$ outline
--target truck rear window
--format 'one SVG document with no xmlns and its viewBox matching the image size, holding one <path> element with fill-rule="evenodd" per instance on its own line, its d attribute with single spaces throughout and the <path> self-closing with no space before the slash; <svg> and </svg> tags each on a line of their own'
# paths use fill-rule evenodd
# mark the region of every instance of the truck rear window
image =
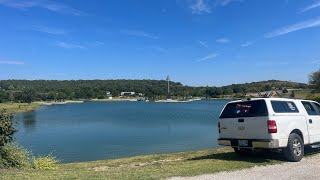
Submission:
<svg viewBox="0 0 320 180">
<path fill-rule="evenodd" d="M 294 102 L 290 101 L 271 101 L 271 104 L 273 109 L 275 113 L 298 113 L 299 111 L 296 106 Z"/>
<path fill-rule="evenodd" d="M 266 116 L 269 114 L 268 113 L 265 101 L 263 100 L 257 100 L 253 101 L 249 101 L 232 103 L 227 104 L 220 117 L 221 118 L 229 118 L 248 117 L 253 117 Z"/>
</svg>

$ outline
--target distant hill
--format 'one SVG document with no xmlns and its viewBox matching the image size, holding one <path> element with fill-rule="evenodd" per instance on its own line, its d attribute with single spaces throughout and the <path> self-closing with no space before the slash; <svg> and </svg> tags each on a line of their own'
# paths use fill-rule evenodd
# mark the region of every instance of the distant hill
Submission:
<svg viewBox="0 0 320 180">
<path fill-rule="evenodd" d="M 245 90 L 248 92 L 255 92 L 256 90 L 263 91 L 268 91 L 278 89 L 304 89 L 308 87 L 308 85 L 304 83 L 293 82 L 289 81 L 277 80 L 269 80 L 267 81 L 261 81 L 248 83 L 242 84 L 234 84 L 226 86 L 223 86 L 223 88 L 232 88 L 235 92 L 236 93 Z"/>
<path fill-rule="evenodd" d="M 55 80 L 0 80 L 0 102 L 12 101 L 21 102 L 27 102 L 31 100 L 49 100 L 72 99 L 90 99 L 97 98 L 102 99 L 108 97 L 110 92 L 112 96 L 119 96 L 121 92 L 132 92 L 140 93 L 150 98 L 164 98 L 167 94 L 167 82 L 163 80 L 65 80 L 61 81 Z M 235 93 L 254 92 L 257 90 L 262 91 L 266 91 L 278 89 L 296 89 L 300 88 L 304 89 L 307 88 L 307 84 L 287 81 L 270 80 L 268 81 L 264 81 L 241 84 L 235 84 L 219 87 L 198 87 L 186 86 L 178 82 L 170 82 L 171 95 L 182 98 L 195 97 L 219 97 L 222 95 L 231 95 Z"/>
</svg>

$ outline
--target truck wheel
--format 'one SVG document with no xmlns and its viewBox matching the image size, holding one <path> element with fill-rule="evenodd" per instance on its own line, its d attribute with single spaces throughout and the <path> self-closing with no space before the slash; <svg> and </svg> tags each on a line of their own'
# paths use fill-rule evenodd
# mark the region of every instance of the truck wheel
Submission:
<svg viewBox="0 0 320 180">
<path fill-rule="evenodd" d="M 302 139 L 298 134 L 294 133 L 291 133 L 288 139 L 288 144 L 286 148 L 284 150 L 284 155 L 288 161 L 297 162 L 301 160 L 304 154 L 304 143 Z"/>
<path fill-rule="evenodd" d="M 236 154 L 239 155 L 247 155 L 251 153 L 253 151 L 251 149 L 243 148 L 233 147 L 235 148 L 233 148 Z"/>
</svg>

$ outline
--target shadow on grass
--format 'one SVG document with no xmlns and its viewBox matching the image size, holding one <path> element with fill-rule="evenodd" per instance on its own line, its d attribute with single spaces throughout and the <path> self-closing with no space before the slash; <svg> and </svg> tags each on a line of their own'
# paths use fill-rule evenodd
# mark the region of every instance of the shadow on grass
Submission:
<svg viewBox="0 0 320 180">
<path fill-rule="evenodd" d="M 305 147 L 305 155 L 307 156 L 314 155 L 320 153 L 320 148 L 317 148 Z"/>
<path fill-rule="evenodd" d="M 211 159 L 229 161 L 241 161 L 255 163 L 267 163 L 273 161 L 281 161 L 285 162 L 287 161 L 284 157 L 282 152 L 280 151 L 274 151 L 260 150 L 256 150 L 252 152 L 244 155 L 239 155 L 233 152 L 228 152 L 212 154 L 204 156 L 201 156 L 189 159 L 187 160 L 198 160 Z M 305 156 L 308 156 L 320 153 L 320 148 L 316 149 L 306 148 L 305 151 Z"/>
</svg>

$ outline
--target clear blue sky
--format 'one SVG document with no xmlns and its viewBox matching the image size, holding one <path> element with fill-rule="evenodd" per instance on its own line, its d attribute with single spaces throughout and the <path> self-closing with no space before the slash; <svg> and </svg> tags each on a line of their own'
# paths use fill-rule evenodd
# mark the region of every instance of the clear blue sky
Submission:
<svg viewBox="0 0 320 180">
<path fill-rule="evenodd" d="M 154 79 L 165 79 L 168 73 L 173 81 L 178 81 L 188 85 L 198 86 L 203 85 L 218 86 L 230 84 L 273 79 L 307 82 L 309 73 L 318 69 L 320 62 L 320 0 L 173 0 L 93 0 L 89 1 L 71 0 L 57 1 L 35 0 L 0 0 L 0 79 Z"/>
</svg>

